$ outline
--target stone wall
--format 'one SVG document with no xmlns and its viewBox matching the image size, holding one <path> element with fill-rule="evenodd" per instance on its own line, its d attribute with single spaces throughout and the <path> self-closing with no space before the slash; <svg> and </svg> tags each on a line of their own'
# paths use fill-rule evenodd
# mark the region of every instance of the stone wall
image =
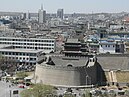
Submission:
<svg viewBox="0 0 129 97">
<path fill-rule="evenodd" d="M 56 85 L 64 85 L 75 86 L 79 86 L 80 84 L 80 73 L 78 70 L 71 68 L 70 70 L 70 68 L 68 69 L 64 68 L 65 69 L 61 68 L 56 67 L 58 68 L 53 68 L 53 66 L 48 66 L 50 67 L 38 65 L 36 67 L 35 78 L 36 76 L 36 83 L 42 82 L 43 84 Z"/>
<path fill-rule="evenodd" d="M 36 83 L 40 83 L 40 82 L 44 84 L 57 85 L 73 86 L 77 86 L 86 85 L 96 84 L 97 80 L 96 79 L 97 75 L 96 77 L 97 73 L 96 70 L 96 66 L 89 67 L 87 68 L 86 66 L 78 67 L 65 67 L 57 66 L 59 67 L 55 66 L 50 66 L 43 64 L 41 65 L 37 64 L 35 74 L 35 81 Z"/>
</svg>

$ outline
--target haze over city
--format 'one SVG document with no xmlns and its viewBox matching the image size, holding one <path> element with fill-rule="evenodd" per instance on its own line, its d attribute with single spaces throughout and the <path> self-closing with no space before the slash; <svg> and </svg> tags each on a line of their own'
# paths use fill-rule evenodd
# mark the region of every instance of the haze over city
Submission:
<svg viewBox="0 0 129 97">
<path fill-rule="evenodd" d="M 129 0 L 32 0 L 34 1 L 30 0 L 1 0 L 0 7 L 1 5 L 1 7 L 0 11 L 13 12 L 25 12 L 29 10 L 31 12 L 37 12 L 40 7 L 41 4 L 43 4 L 44 9 L 47 10 L 48 13 L 55 13 L 58 8 L 62 8 L 65 9 L 65 13 L 75 13 L 73 12 L 82 13 L 91 13 L 92 11 L 96 13 L 96 12 L 100 13 L 101 12 L 110 12 L 108 13 L 117 12 L 123 12 L 121 11 L 129 12 L 129 6 L 128 8 Z"/>
<path fill-rule="evenodd" d="M 1 0 L 0 5 L 0 97 L 129 97 L 129 5 L 129 0 Z"/>
</svg>

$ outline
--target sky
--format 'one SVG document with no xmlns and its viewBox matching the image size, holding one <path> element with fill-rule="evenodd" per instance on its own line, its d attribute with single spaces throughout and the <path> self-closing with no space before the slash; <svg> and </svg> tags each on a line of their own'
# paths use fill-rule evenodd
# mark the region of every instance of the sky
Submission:
<svg viewBox="0 0 129 97">
<path fill-rule="evenodd" d="M 41 4 L 43 4 L 43 8 L 49 13 L 56 13 L 57 9 L 62 8 L 63 8 L 65 13 L 92 13 L 92 12 L 96 13 L 107 12 L 112 13 L 116 12 L 120 12 L 124 11 L 125 12 L 129 12 L 129 0 L 0 0 L 0 11 L 13 12 L 38 12 L 38 11 L 40 8 Z"/>
</svg>

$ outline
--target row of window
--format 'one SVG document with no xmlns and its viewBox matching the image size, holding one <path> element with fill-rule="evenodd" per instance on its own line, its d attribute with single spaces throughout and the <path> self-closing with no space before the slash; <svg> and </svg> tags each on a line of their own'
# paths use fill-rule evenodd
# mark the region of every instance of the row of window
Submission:
<svg viewBox="0 0 129 97">
<path fill-rule="evenodd" d="M 36 61 L 36 58 L 30 58 L 18 57 L 5 57 L 8 59 L 17 60 L 21 60 L 32 61 Z"/>
<path fill-rule="evenodd" d="M 25 53 L 13 52 L 1 52 L 2 55 L 13 55 L 26 56 L 36 56 L 36 53 Z"/>
<path fill-rule="evenodd" d="M 46 50 L 50 50 L 55 48 L 45 47 L 30 47 L 22 46 L 24 47 L 19 46 L 15 46 L 15 48 L 19 48 L 30 49 L 37 49 Z"/>
<path fill-rule="evenodd" d="M 45 46 L 54 46 L 54 44 L 43 44 L 31 43 L 16 43 L 12 42 L 14 43 L 10 42 L 0 42 L 0 44 L 7 44 L 20 45 L 32 45 Z"/>
<path fill-rule="evenodd" d="M 30 42 L 54 42 L 54 40 L 37 40 L 25 39 L 10 39 L 0 38 L 0 41 L 17 41 Z"/>
<path fill-rule="evenodd" d="M 113 47 L 114 48 L 116 46 L 112 45 L 101 45 L 101 47 L 105 47 L 103 46 L 108 47 Z"/>
</svg>

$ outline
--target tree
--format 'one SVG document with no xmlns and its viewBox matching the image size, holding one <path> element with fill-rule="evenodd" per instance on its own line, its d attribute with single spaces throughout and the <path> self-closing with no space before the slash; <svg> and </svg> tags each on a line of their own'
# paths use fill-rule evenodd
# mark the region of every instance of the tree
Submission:
<svg viewBox="0 0 129 97">
<path fill-rule="evenodd" d="M 7 70 L 5 71 L 8 72 L 14 72 L 16 68 L 16 60 L 14 59 L 8 59 L 8 57 L 5 57 L 0 54 L 0 69 L 3 71 Z"/>
<path fill-rule="evenodd" d="M 28 89 L 24 90 L 21 92 L 21 96 L 24 97 L 32 97 L 32 93 L 31 89 Z"/>
<path fill-rule="evenodd" d="M 126 83 L 126 86 L 129 87 L 129 83 Z"/>
<path fill-rule="evenodd" d="M 53 86 L 40 84 L 34 84 L 36 85 L 32 86 L 32 89 L 27 90 L 29 89 L 27 89 L 21 92 L 21 97 L 51 97 L 49 96 L 53 97 L 57 94 L 56 93 Z M 28 96 L 28 94 L 29 94 L 29 95 Z"/>
<path fill-rule="evenodd" d="M 125 94 L 126 96 L 129 97 L 129 91 L 127 90 L 126 89 Z"/>
<path fill-rule="evenodd" d="M 86 90 L 84 95 L 82 96 L 88 97 L 92 97 L 92 95 L 89 90 Z"/>
</svg>

